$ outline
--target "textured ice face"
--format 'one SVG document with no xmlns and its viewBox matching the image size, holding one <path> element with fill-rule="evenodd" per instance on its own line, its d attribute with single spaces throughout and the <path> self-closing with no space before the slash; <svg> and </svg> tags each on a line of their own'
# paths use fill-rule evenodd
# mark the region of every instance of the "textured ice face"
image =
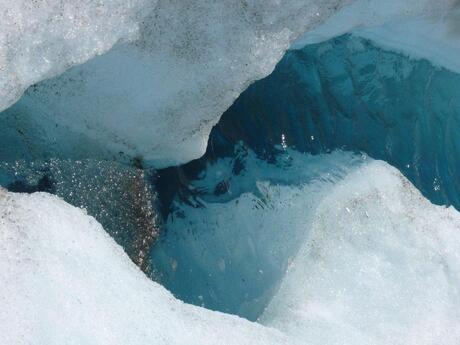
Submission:
<svg viewBox="0 0 460 345">
<path fill-rule="evenodd" d="M 185 162 L 198 157 L 204 152 L 209 132 L 220 116 L 250 83 L 269 74 L 293 40 L 306 31 L 306 42 L 329 38 L 344 32 L 353 31 L 376 40 L 393 49 L 409 51 L 414 57 L 425 57 L 454 69 L 458 67 L 458 14 L 450 11 L 455 4 L 454 0 L 431 1 L 427 0 L 389 1 L 355 0 L 300 1 L 217 1 L 197 0 L 192 2 L 175 0 L 89 1 L 67 1 L 49 0 L 40 2 L 10 1 L 2 4 L 0 43 L 0 109 L 7 107 L 18 98 L 27 86 L 60 73 L 110 49 L 118 40 L 129 41 L 139 33 L 140 37 L 135 42 L 119 44 L 109 52 L 71 70 L 57 78 L 43 82 L 30 89 L 14 110 L 20 113 L 21 131 L 28 132 L 33 117 L 45 134 L 45 147 L 54 142 L 67 143 L 60 153 L 62 158 L 111 158 L 115 156 L 142 156 L 148 163 L 161 167 Z M 66 142 L 69 137 L 83 140 Z M 87 148 L 95 146 L 97 150 L 93 152 Z"/>
<path fill-rule="evenodd" d="M 120 40 L 127 40 L 135 38 L 138 30 L 138 24 L 144 11 L 154 4 L 155 0 L 102 0 L 98 1 L 86 0 L 73 1 L 59 0 L 41 0 L 37 1 L 21 0 L 9 0 L 0 2 L 0 109 L 3 110 L 17 100 L 27 87 L 46 78 L 52 77 L 61 73 L 73 65 L 82 63 L 98 54 L 104 53 Z"/>
<path fill-rule="evenodd" d="M 198 180 L 191 182 L 191 191 L 197 190 L 195 198 L 176 198 L 164 234 L 152 251 L 152 260 L 162 274 L 161 281 L 176 295 L 191 303 L 256 319 L 271 300 L 268 309 L 260 319 L 262 323 L 284 330 L 308 344 L 362 344 L 433 344 L 450 328 L 453 336 L 445 344 L 455 344 L 460 338 L 460 314 L 456 311 L 460 301 L 457 276 L 460 269 L 457 252 L 460 247 L 460 214 L 454 209 L 434 206 L 399 172 L 385 163 L 345 152 L 310 156 L 286 149 L 287 158 L 279 155 L 268 164 L 258 159 L 250 152 L 242 159 L 220 159 L 202 171 Z M 420 330 L 425 326 L 434 329 L 430 339 Z M 280 283 L 282 287 L 272 300 Z"/>
<path fill-rule="evenodd" d="M 89 215 L 93 216 L 126 252 L 129 257 L 145 272 L 149 271 L 145 257 L 159 234 L 161 226 L 161 221 L 157 211 L 159 201 L 151 182 L 153 177 L 150 172 L 115 162 L 86 160 L 76 161 L 51 159 L 47 161 L 35 161 L 31 162 L 17 161 L 13 163 L 6 163 L 0 162 L 0 184 L 6 187 L 9 191 L 26 193 L 41 192 L 48 192 L 56 195 L 72 205 L 86 210 Z"/>
<path fill-rule="evenodd" d="M 229 144 L 242 140 L 259 154 L 265 151 L 273 152 L 272 143 L 282 143 L 301 151 L 315 153 L 342 148 L 349 150 L 365 152 L 374 158 L 383 160 L 398 168 L 430 201 L 437 204 L 453 205 L 460 210 L 460 186 L 457 182 L 460 171 L 460 135 L 460 98 L 458 92 L 460 85 L 460 74 L 434 66 L 426 60 L 411 59 L 401 54 L 384 50 L 373 42 L 351 35 L 345 35 L 322 43 L 306 46 L 300 50 L 292 50 L 288 52 L 271 75 L 248 88 L 229 109 L 212 132 L 207 157 L 226 150 Z"/>
</svg>

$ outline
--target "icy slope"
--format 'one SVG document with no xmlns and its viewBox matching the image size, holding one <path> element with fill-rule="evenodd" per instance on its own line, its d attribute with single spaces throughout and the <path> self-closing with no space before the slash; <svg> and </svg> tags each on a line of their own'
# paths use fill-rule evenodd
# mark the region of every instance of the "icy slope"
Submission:
<svg viewBox="0 0 460 345">
<path fill-rule="evenodd" d="M 294 344 L 279 332 L 239 318 L 184 304 L 176 299 L 162 287 L 146 278 L 93 218 L 53 196 L 41 193 L 30 195 L 8 193 L 0 190 L 0 331 L 2 344 L 28 345 L 97 344 L 127 345 L 158 344 L 168 345 L 243 344 Z"/>
<path fill-rule="evenodd" d="M 292 263 L 277 295 L 261 318 L 262 323 L 278 328 L 312 345 L 337 344 L 363 345 L 368 344 L 396 345 L 459 344 L 460 337 L 460 214 L 452 208 L 448 209 L 430 204 L 397 170 L 380 161 L 362 167 L 337 184 L 334 190 L 322 199 L 314 215 L 305 226 L 310 230 L 302 248 Z"/>
<path fill-rule="evenodd" d="M 434 206 L 398 171 L 386 163 L 346 152 L 316 155 L 301 154 L 288 148 L 282 153 L 270 158 L 269 162 L 258 159 L 251 151 L 208 163 L 189 187 L 191 192 L 197 191 L 194 197 L 185 198 L 183 192 L 174 200 L 164 233 L 152 251 L 152 262 L 162 274 L 162 283 L 176 295 L 191 303 L 256 319 L 270 302 L 269 307 L 260 320 L 312 344 L 354 344 L 353 339 L 366 339 L 368 344 L 424 344 L 424 336 L 416 334 L 415 330 L 421 322 L 434 329 L 430 344 L 435 344 L 445 330 L 457 337 L 448 338 L 444 344 L 453 344 L 460 339 L 460 314 L 456 312 L 460 303 L 459 286 L 460 214 L 454 209 Z M 397 335 L 414 332 L 413 341 Z M 316 315 L 315 302 L 320 309 Z M 276 295 L 280 282 L 282 287 Z"/>
</svg>

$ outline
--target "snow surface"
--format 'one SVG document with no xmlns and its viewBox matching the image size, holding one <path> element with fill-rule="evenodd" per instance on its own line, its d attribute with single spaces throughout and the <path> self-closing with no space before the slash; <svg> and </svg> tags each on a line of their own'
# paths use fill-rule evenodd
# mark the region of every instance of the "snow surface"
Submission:
<svg viewBox="0 0 460 345">
<path fill-rule="evenodd" d="M 240 318 L 185 304 L 177 300 L 161 286 L 149 280 L 129 259 L 122 249 L 109 237 L 98 223 L 81 210 L 71 206 L 56 197 L 41 192 L 32 195 L 8 193 L 2 190 L 0 196 L 0 334 L 2 344 L 28 345 L 99 344 L 123 345 L 162 344 L 166 345 L 245 344 L 293 344 L 291 340 L 277 331 Z"/>
<path fill-rule="evenodd" d="M 437 20 L 429 18 L 415 19 L 399 22 L 390 22 L 380 27 L 361 28 L 353 31 L 354 34 L 371 40 L 385 49 L 402 53 L 414 59 L 425 59 L 430 61 L 434 65 L 438 67 L 443 67 L 457 73 L 460 73 L 460 12 L 455 12 L 445 18 Z"/>
<path fill-rule="evenodd" d="M 432 205 L 395 169 L 382 162 L 371 161 L 356 169 L 331 189 L 330 181 L 326 182 L 329 190 L 301 223 L 301 210 L 293 209 L 297 214 L 293 224 L 305 232 L 302 247 L 293 260 L 279 291 L 260 319 L 261 324 L 279 329 L 269 328 L 232 316 L 185 304 L 177 300 L 163 288 L 145 277 L 92 217 L 53 196 L 41 193 L 27 195 L 0 191 L 0 333 L 5 344 L 297 344 L 458 344 L 460 340 L 460 263 L 460 214 L 454 210 Z M 309 199 L 309 195 L 293 188 L 291 192 Z"/>
<path fill-rule="evenodd" d="M 425 199 L 396 169 L 381 161 L 375 161 L 359 168 L 336 186 L 320 203 L 313 217 L 304 225 L 309 229 L 307 238 L 297 256 L 293 261 L 278 293 L 260 319 L 262 323 L 275 327 L 310 344 L 383 344 L 424 344 L 458 344 L 460 339 L 460 214 L 454 209 L 435 206 Z"/>
</svg>

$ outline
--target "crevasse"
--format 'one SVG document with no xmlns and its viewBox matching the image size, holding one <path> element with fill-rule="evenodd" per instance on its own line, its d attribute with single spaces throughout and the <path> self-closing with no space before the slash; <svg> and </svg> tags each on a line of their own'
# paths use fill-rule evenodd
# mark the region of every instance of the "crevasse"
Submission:
<svg viewBox="0 0 460 345">
<path fill-rule="evenodd" d="M 289 238 L 295 242 L 295 230 L 286 231 L 285 222 L 296 222 L 294 212 L 287 216 L 276 216 L 272 205 L 280 195 L 266 193 L 262 183 L 285 184 L 301 183 L 307 174 L 315 175 L 315 164 L 307 164 L 289 150 L 318 154 L 333 152 L 338 149 L 345 149 L 386 161 L 396 167 L 433 203 L 458 207 L 458 114 L 460 107 L 457 89 L 460 85 L 459 75 L 444 68 L 435 67 L 429 61 L 411 59 L 399 53 L 385 51 L 373 42 L 353 35 L 345 35 L 328 41 L 288 52 L 271 75 L 249 87 L 223 116 L 211 133 L 207 153 L 200 159 L 179 167 L 161 170 L 158 185 L 167 219 L 166 230 L 152 253 L 152 261 L 160 273 L 162 283 L 181 298 L 189 302 L 255 319 L 271 299 L 294 249 L 289 249 L 277 260 L 270 259 L 272 253 L 262 236 L 274 239 L 279 235 L 288 248 Z M 327 177 L 342 170 L 327 165 L 323 159 L 324 169 L 317 175 Z M 308 213 L 307 203 L 288 202 L 284 200 L 290 212 L 299 204 L 304 214 Z M 205 262 L 227 261 L 225 270 Z M 319 197 L 312 190 L 304 193 L 314 200 Z M 239 243 L 227 240 L 238 232 Z M 241 219 L 236 215 L 250 208 L 255 207 L 254 211 L 246 211 Z M 202 277 L 199 284 L 190 279 L 195 275 Z M 234 253 L 237 247 L 238 254 L 228 256 L 221 253 Z M 229 285 L 228 280 L 237 281 L 238 285 Z M 331 160 L 337 163 L 341 161 L 331 155 Z M 304 169 L 301 177 L 294 172 Z M 264 235 L 256 235 L 260 228 Z M 217 250 L 203 250 L 209 247 Z"/>
<path fill-rule="evenodd" d="M 75 1 L 41 1 L 0 3 L 0 108 L 0 183 L 10 191 L 0 190 L 0 333 L 7 343 L 19 344 L 152 344 L 227 344 L 439 344 L 459 344 L 460 338 L 459 291 L 459 214 L 456 208 L 432 205 L 459 206 L 457 179 L 458 57 L 458 1 L 280 1 Z M 47 193 L 55 194 L 80 210 Z"/>
</svg>

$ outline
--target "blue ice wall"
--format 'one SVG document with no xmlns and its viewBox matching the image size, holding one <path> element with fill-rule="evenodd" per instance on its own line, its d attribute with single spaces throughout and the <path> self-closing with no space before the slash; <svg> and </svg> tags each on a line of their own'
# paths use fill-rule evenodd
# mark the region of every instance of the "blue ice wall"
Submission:
<svg viewBox="0 0 460 345">
<path fill-rule="evenodd" d="M 276 292 L 290 262 L 295 256 L 308 230 L 309 214 L 315 206 L 328 192 L 328 188 L 358 166 L 366 162 L 367 157 L 347 152 L 338 152 L 322 155 L 310 155 L 287 149 L 270 161 L 257 158 L 254 152 L 237 145 L 234 157 L 221 158 L 210 164 L 196 179 L 188 184 L 190 194 L 174 200 L 165 225 L 165 231 L 151 252 L 151 266 L 154 272 L 154 278 L 165 284 L 180 298 L 205 307 L 236 314 L 255 320 L 261 314 Z"/>
<path fill-rule="evenodd" d="M 374 158 L 385 160 L 400 169 L 433 203 L 451 205 L 460 208 L 460 135 L 460 75 L 431 65 L 427 60 L 412 60 L 399 54 L 385 51 L 363 39 L 346 35 L 321 44 L 307 46 L 300 50 L 289 51 L 271 75 L 249 87 L 226 113 L 213 133 L 210 142 L 215 151 L 223 152 L 229 144 L 241 140 L 260 154 L 270 156 L 273 145 L 282 143 L 281 137 L 287 145 L 301 151 L 317 153 L 339 148 L 365 152 Z"/>
</svg>

